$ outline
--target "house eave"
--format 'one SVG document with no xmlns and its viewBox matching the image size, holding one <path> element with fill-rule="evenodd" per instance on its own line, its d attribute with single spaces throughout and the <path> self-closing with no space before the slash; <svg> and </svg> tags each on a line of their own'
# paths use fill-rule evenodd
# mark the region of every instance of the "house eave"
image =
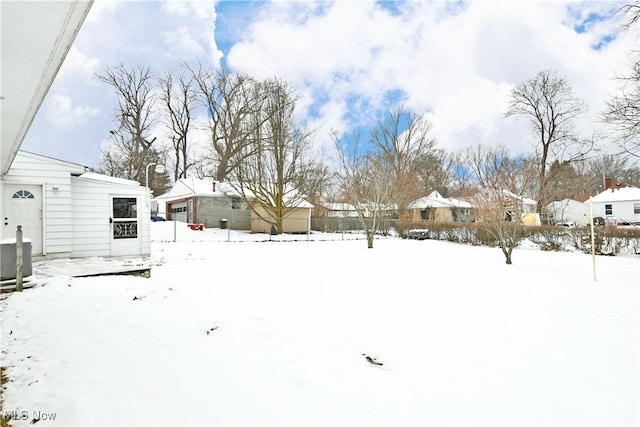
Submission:
<svg viewBox="0 0 640 427">
<path fill-rule="evenodd" d="M 6 175 L 19 149 L 73 42 L 92 5 L 93 0 L 83 1 L 70 0 L 66 1 L 37 2 L 31 1 L 0 1 L 0 15 L 2 30 L 2 63 L 1 68 L 2 80 L 0 97 L 2 104 L 1 122 L 2 128 L 0 143 L 0 174 Z"/>
</svg>

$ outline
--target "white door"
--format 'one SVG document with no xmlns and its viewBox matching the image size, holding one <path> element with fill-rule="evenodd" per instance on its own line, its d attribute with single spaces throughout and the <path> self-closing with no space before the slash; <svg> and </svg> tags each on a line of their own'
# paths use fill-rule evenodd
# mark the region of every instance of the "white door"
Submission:
<svg viewBox="0 0 640 427">
<path fill-rule="evenodd" d="M 31 251 L 32 255 L 40 255 L 43 251 L 43 230 L 42 211 L 43 207 L 42 196 L 42 187 L 38 185 L 27 185 L 5 184 L 4 189 L 4 199 L 2 205 L 2 239 L 15 238 L 17 226 L 22 226 L 23 234 L 23 238 L 31 240 Z"/>
<path fill-rule="evenodd" d="M 141 239 L 139 235 L 139 212 L 138 199 L 134 196 L 111 196 L 111 216 L 110 220 L 111 226 L 111 256 L 139 255 L 141 251 Z"/>
</svg>

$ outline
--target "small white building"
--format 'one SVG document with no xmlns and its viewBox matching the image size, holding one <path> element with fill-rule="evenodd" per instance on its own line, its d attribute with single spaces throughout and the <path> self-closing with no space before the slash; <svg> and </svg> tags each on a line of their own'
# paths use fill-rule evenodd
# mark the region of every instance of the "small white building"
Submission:
<svg viewBox="0 0 640 427">
<path fill-rule="evenodd" d="M 355 206 L 353 204 L 344 202 L 323 202 L 315 206 L 316 211 L 321 212 L 328 218 L 357 218 L 358 216 Z"/>
<path fill-rule="evenodd" d="M 593 216 L 606 218 L 609 217 L 614 217 L 622 221 L 634 223 L 640 223 L 640 188 L 631 186 L 618 185 L 610 188 L 589 199 L 593 205 Z"/>
<path fill-rule="evenodd" d="M 554 224 L 564 224 L 572 222 L 578 225 L 585 226 L 589 224 L 590 220 L 590 209 L 588 204 L 569 198 L 559 201 L 553 201 L 547 205 L 547 212 L 551 215 L 551 219 Z"/>
<path fill-rule="evenodd" d="M 32 241 L 31 254 L 50 257 L 117 256 L 147 256 L 150 252 L 150 219 L 146 188 L 133 181 L 120 179 L 89 172 L 85 166 L 19 150 L 9 169 L 0 182 L 0 193 L 2 222 L 0 239 L 14 238 L 18 224 L 22 226 L 23 237 Z"/>
</svg>

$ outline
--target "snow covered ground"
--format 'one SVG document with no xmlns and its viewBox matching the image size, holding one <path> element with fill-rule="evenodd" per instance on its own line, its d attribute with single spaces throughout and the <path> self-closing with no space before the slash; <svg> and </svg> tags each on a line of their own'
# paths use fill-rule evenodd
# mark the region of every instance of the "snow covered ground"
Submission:
<svg viewBox="0 0 640 427">
<path fill-rule="evenodd" d="M 61 275 L 45 279 L 45 284 L 1 300 L 2 360 L 9 381 L 5 386 L 3 412 L 17 417 L 12 426 L 28 425 L 39 414 L 39 425 L 502 425 L 639 425 L 640 258 L 636 257 L 598 257 L 595 283 L 589 254 L 543 252 L 528 247 L 514 251 L 513 265 L 507 266 L 499 249 L 459 245 L 446 242 L 381 239 L 368 251 L 365 241 L 325 235 L 272 237 L 237 233 L 227 243 L 227 230 L 192 231 L 180 226 L 177 242 L 173 242 L 173 223 L 152 223 L 152 277 L 109 276 L 76 279 Z M 376 367 L 365 360 L 363 353 L 384 364 Z"/>
</svg>

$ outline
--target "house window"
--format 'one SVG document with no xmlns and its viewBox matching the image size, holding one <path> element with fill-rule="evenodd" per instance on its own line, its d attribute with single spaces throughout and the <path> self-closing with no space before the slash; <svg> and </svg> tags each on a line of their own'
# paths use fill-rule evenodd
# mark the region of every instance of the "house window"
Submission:
<svg viewBox="0 0 640 427">
<path fill-rule="evenodd" d="M 638 203 L 634 203 L 633 208 L 634 214 L 640 214 L 640 202 Z"/>
<path fill-rule="evenodd" d="M 136 198 L 119 198 L 117 197 L 113 199 L 113 219 L 130 218 L 137 218 L 137 203 Z"/>
<path fill-rule="evenodd" d="M 16 192 L 15 192 L 12 197 L 14 199 L 34 199 L 34 195 L 30 192 L 26 190 L 20 190 Z"/>
<path fill-rule="evenodd" d="M 613 215 L 613 213 L 612 204 L 605 204 L 605 215 Z"/>
<path fill-rule="evenodd" d="M 232 203 L 231 201 L 232 209 L 240 209 L 240 205 L 241 201 L 240 197 L 232 197 Z"/>
</svg>

